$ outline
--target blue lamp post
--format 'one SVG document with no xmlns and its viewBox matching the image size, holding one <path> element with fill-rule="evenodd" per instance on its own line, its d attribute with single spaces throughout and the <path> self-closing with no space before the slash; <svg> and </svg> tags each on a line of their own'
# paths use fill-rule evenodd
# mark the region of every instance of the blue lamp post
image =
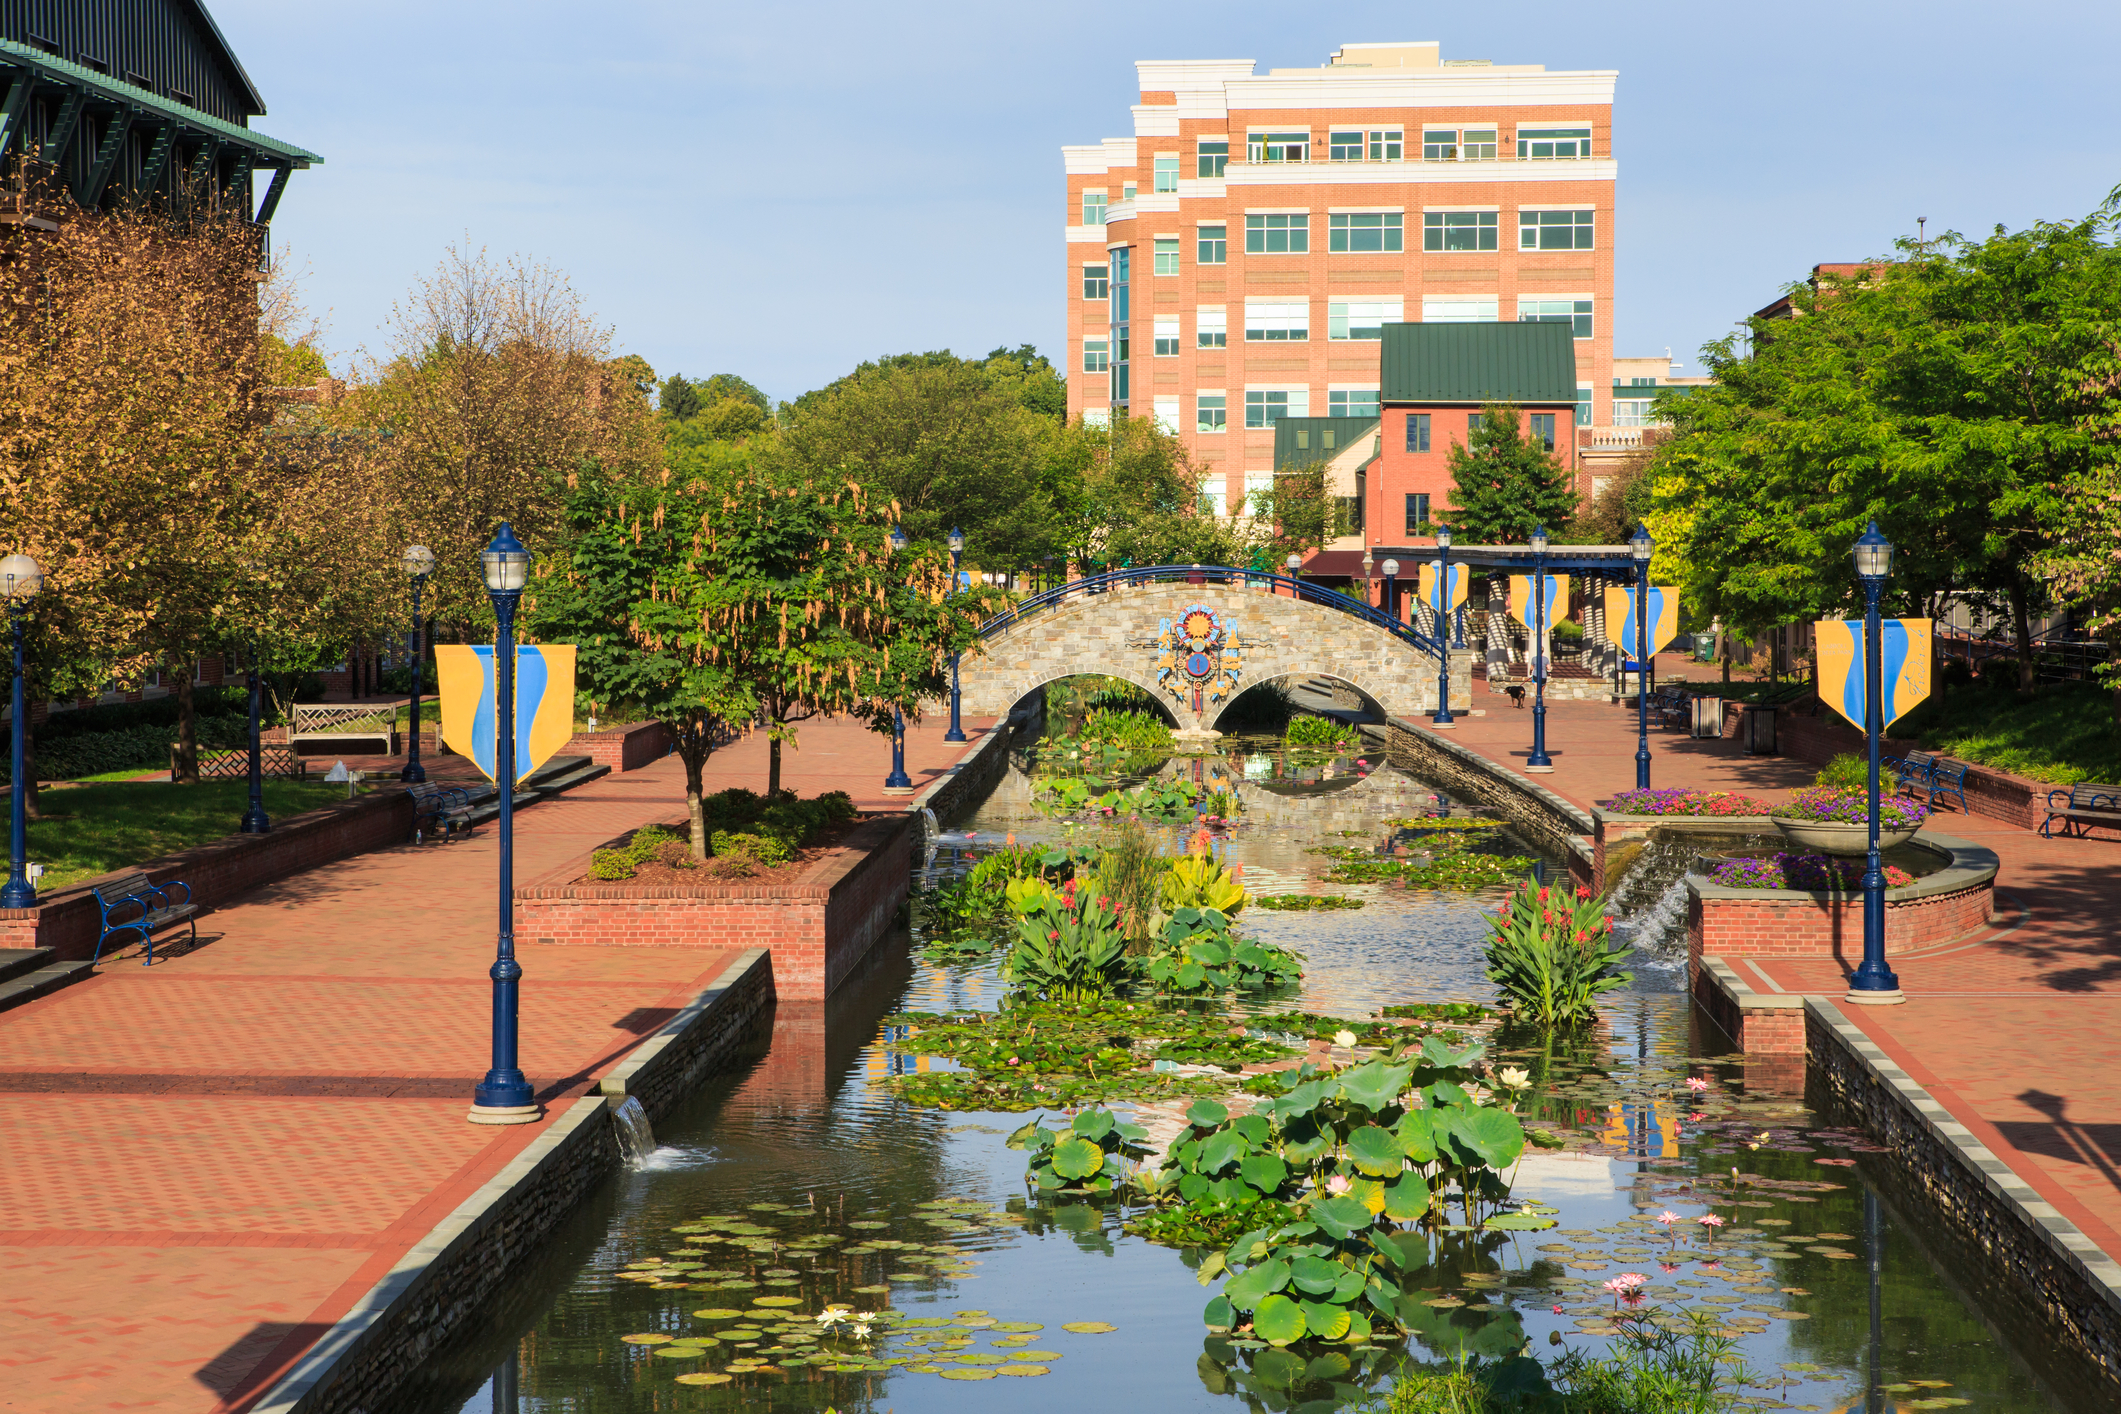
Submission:
<svg viewBox="0 0 2121 1414">
<path fill-rule="evenodd" d="M 1651 781 L 1647 728 L 1648 700 L 1648 676 L 1654 656 L 1645 651 L 1650 641 L 1648 625 L 1649 567 L 1655 544 L 1645 526 L 1638 522 L 1638 528 L 1628 542 L 1635 567 L 1635 639 L 1638 676 L 1638 749 L 1636 755 L 1636 789 L 1650 789 Z"/>
<path fill-rule="evenodd" d="M 953 653 L 951 663 L 950 724 L 943 740 L 950 743 L 963 743 L 967 740 L 960 723 L 960 707 L 959 654 Z M 961 529 L 952 528 L 948 540 L 951 556 L 951 595 L 956 595 L 959 590 L 959 563 L 965 541 Z"/>
<path fill-rule="evenodd" d="M 910 793 L 914 786 L 905 769 L 905 733 L 902 706 L 894 704 L 892 750 L 892 769 L 885 782 L 884 789 L 887 794 Z M 904 550 L 909 542 L 901 527 L 894 525 L 885 540 L 886 554 L 893 554 Z"/>
<path fill-rule="evenodd" d="M 30 556 L 18 552 L 0 560 L 0 590 L 4 590 L 12 630 L 13 652 L 10 818 L 10 873 L 4 889 L 0 889 L 0 908 L 30 908 L 37 903 L 36 891 L 27 879 L 25 726 L 28 708 L 25 693 L 22 616 L 42 587 L 42 570 Z"/>
<path fill-rule="evenodd" d="M 1448 680 L 1454 595 L 1451 591 L 1449 553 L 1452 543 L 1452 534 L 1448 526 L 1439 524 L 1436 529 L 1436 539 L 1439 555 L 1437 582 L 1438 602 L 1435 609 L 1439 659 L 1438 708 L 1431 718 L 1433 727 L 1455 729 L 1455 718 L 1448 705 Z"/>
<path fill-rule="evenodd" d="M 241 821 L 239 832 L 246 835 L 270 833 L 271 825 L 262 800 L 262 735 L 261 718 L 263 679 L 260 669 L 262 633 L 253 633 L 247 676 L 248 702 L 248 807 Z"/>
<path fill-rule="evenodd" d="M 1890 570 L 1893 547 L 1872 521 L 1854 546 L 1855 569 L 1865 595 L 1864 683 L 1865 719 L 1868 754 L 1868 852 L 1863 880 L 1863 960 L 1851 979 L 1847 1000 L 1859 1004 L 1896 1004 L 1905 1001 L 1896 976 L 1886 964 L 1884 944 L 1885 883 L 1880 858 L 1880 731 L 1882 703 L 1880 598 L 1884 581 Z"/>
<path fill-rule="evenodd" d="M 1553 766 L 1545 747 L 1544 730 L 1546 711 L 1543 694 L 1547 671 L 1545 635 L 1546 631 L 1545 557 L 1550 541 L 1544 527 L 1535 527 L 1529 541 L 1534 559 L 1534 571 L 1531 586 L 1533 608 L 1532 645 L 1534 662 L 1535 703 L 1533 713 L 1533 745 L 1525 768 L 1532 772 L 1552 772 Z"/>
<path fill-rule="evenodd" d="M 528 577 L 530 556 L 504 521 L 481 555 L 482 573 L 496 611 L 495 665 L 498 703 L 494 777 L 498 788 L 498 925 L 496 959 L 489 973 L 493 983 L 493 1023 L 491 1064 L 484 1080 L 477 1087 L 469 1118 L 473 1123 L 506 1124 L 533 1122 L 539 1113 L 531 1086 L 518 1065 L 518 989 L 522 970 L 514 955 L 512 894 L 513 792 L 516 777 L 514 617 Z"/>
<path fill-rule="evenodd" d="M 426 546 L 415 544 L 406 549 L 401 558 L 401 566 L 411 578 L 413 588 L 412 647 L 413 670 L 407 764 L 400 772 L 400 781 L 410 784 L 425 783 L 426 775 L 421 760 L 421 699 L 424 641 L 421 601 L 424 586 L 436 566 L 436 557 Z"/>
</svg>

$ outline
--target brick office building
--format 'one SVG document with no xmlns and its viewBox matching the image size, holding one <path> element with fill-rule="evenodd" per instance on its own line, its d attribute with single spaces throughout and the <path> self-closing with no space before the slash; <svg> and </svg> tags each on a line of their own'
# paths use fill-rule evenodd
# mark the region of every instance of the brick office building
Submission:
<svg viewBox="0 0 2121 1414">
<path fill-rule="evenodd" d="M 1141 61 L 1132 136 L 1065 148 L 1070 415 L 1099 418 L 1116 406 L 1164 421 L 1208 470 L 1206 497 L 1234 513 L 1248 492 L 1272 484 L 1276 425 L 1283 417 L 1377 417 L 1384 327 L 1395 324 L 1548 322 L 1567 330 L 1575 359 L 1573 420 L 1586 426 L 1609 417 L 1615 164 L 1610 152 L 1613 71 L 1547 72 L 1540 66 L 1442 60 L 1436 43 L 1344 46 L 1324 67 L 1255 73 L 1252 61 Z"/>
</svg>

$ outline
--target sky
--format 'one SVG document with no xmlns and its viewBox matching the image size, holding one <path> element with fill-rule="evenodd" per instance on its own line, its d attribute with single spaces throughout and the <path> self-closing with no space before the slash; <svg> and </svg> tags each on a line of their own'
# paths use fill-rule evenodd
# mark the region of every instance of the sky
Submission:
<svg viewBox="0 0 2121 1414">
<path fill-rule="evenodd" d="M 274 223 L 274 249 L 308 272 L 302 288 L 336 370 L 384 347 L 391 309 L 452 243 L 538 259 L 565 272 L 589 308 L 662 375 L 737 372 L 780 400 L 794 397 L 882 354 L 946 347 L 966 356 L 1030 342 L 1062 362 L 1065 193 L 1059 146 L 1129 133 L 1137 58 L 1252 58 L 1265 69 L 1317 65 L 1344 42 L 1439 40 L 1445 57 L 1619 71 L 1614 116 L 1617 193 L 1615 355 L 1672 355 L 1698 373 L 1698 350 L 1821 262 L 1877 256 L 1927 216 L 1930 236 L 2083 216 L 2121 183 L 2121 139 L 2108 69 L 2121 42 L 2121 6 L 2106 0 L 2022 0 L 2016 7 L 1811 0 L 1632 7 L 1524 1 L 1503 5 L 1079 2 L 1063 7 L 964 3 L 563 5 L 542 0 L 207 0 L 270 110 L 254 127 L 322 154 L 325 164 L 293 175 Z"/>
</svg>

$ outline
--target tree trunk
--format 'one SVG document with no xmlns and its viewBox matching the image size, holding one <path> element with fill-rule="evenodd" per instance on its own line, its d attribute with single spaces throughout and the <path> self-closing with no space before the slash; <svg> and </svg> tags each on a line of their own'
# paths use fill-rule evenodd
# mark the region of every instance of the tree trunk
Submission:
<svg viewBox="0 0 2121 1414">
<path fill-rule="evenodd" d="M 2013 629 L 2018 660 L 2019 680 L 2018 690 L 2022 694 L 2030 696 L 2037 688 L 2037 674 L 2029 616 L 2029 598 L 2022 583 L 2013 582 L 2008 592 L 2013 619 Z"/>
<path fill-rule="evenodd" d="M 776 795 L 780 789 L 782 758 L 782 741 L 773 728 L 769 727 L 769 741 L 768 745 L 769 757 L 767 792 L 769 799 Z"/>
<path fill-rule="evenodd" d="M 691 850 L 695 858 L 703 860 L 708 857 L 708 844 L 704 816 L 702 778 L 704 765 L 712 746 L 711 724 L 697 715 L 671 723 L 677 732 L 677 749 L 684 767 Z"/>
<path fill-rule="evenodd" d="M 178 707 L 178 730 L 173 780 L 182 783 L 197 783 L 198 767 L 193 675 L 194 667 L 190 661 L 180 661 L 175 672 Z"/>
</svg>

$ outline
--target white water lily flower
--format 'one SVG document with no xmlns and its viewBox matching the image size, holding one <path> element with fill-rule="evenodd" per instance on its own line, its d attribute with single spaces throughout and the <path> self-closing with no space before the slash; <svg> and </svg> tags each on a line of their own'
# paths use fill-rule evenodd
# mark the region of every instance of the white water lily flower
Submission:
<svg viewBox="0 0 2121 1414">
<path fill-rule="evenodd" d="M 848 1308 L 840 1307 L 829 1307 L 817 1313 L 816 1319 L 821 1325 L 828 1328 L 848 1319 L 851 1314 Z"/>
<path fill-rule="evenodd" d="M 1498 1078 L 1501 1085 L 1512 1090 L 1520 1090 L 1529 1088 L 1531 1081 L 1528 1070 L 1515 1067 L 1505 1067 L 1500 1070 Z"/>
<path fill-rule="evenodd" d="M 1357 1037 L 1351 1030 L 1343 1029 L 1336 1032 L 1333 1038 L 1335 1044 L 1345 1048 L 1352 1048 L 1356 1043 Z"/>
</svg>

